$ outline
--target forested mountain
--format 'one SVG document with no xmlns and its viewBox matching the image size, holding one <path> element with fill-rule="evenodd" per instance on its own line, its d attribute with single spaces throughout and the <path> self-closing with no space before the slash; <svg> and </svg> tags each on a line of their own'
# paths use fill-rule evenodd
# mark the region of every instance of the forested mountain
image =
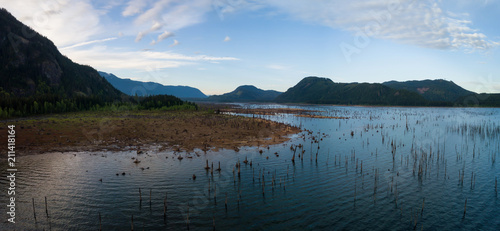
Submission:
<svg viewBox="0 0 500 231">
<path fill-rule="evenodd" d="M 455 106 L 470 107 L 500 107 L 500 94 L 496 93 L 497 94 L 489 93 L 491 94 L 483 93 L 481 94 L 474 94 L 462 97 L 461 97 L 455 102 Z"/>
<path fill-rule="evenodd" d="M 475 93 L 470 91 L 469 91 L 455 84 L 454 82 L 441 79 L 436 80 L 426 80 L 416 81 L 418 80 L 401 82 L 395 81 L 384 82 L 383 84 L 392 88 L 406 90 L 419 93 L 425 98 L 431 101 L 440 101 L 455 102 L 458 98 L 470 95 Z"/>
<path fill-rule="evenodd" d="M 270 102 L 276 99 L 276 97 L 282 93 L 277 91 L 271 90 L 263 90 L 251 85 L 244 85 L 240 86 L 233 91 L 222 95 L 217 95 L 211 96 L 207 99 L 211 101 L 228 102 Z"/>
<path fill-rule="evenodd" d="M 96 70 L 91 67 L 75 63 L 60 53 L 55 45 L 48 39 L 20 22 L 4 9 L 0 9 L 0 112 L 4 114 L 17 115 L 35 114 L 41 111 L 49 112 L 77 110 L 81 108 L 86 108 L 96 104 L 120 100 L 123 94 L 98 74 Z"/>
<path fill-rule="evenodd" d="M 207 96 L 199 90 L 199 89 L 187 86 L 168 86 L 153 82 L 146 82 L 136 81 L 129 79 L 123 79 L 118 77 L 111 73 L 99 72 L 99 74 L 103 77 L 115 87 L 126 94 L 133 96 L 137 94 L 138 96 L 155 95 L 172 95 L 181 98 L 207 98 Z"/>
<path fill-rule="evenodd" d="M 417 93 L 404 90 L 397 90 L 381 84 L 357 83 L 334 83 L 331 79 L 315 77 L 306 77 L 296 85 L 277 97 L 275 102 L 284 103 L 308 103 L 331 104 L 360 105 L 389 105 L 412 106 L 423 106 L 428 105 L 431 103 Z"/>
</svg>

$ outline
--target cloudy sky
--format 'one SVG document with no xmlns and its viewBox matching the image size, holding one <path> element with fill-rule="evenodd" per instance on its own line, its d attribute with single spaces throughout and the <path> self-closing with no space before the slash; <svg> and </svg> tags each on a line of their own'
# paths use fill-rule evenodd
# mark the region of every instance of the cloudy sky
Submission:
<svg viewBox="0 0 500 231">
<path fill-rule="evenodd" d="M 394 80 L 444 79 L 453 81 L 467 89 L 478 92 L 500 92 L 500 0 L 364 0 L 353 1 L 337 0 L 113 0 L 109 1 L 87 0 L 26 0 L 20 1 L 0 0 L 0 6 L 5 8 L 21 21 L 52 40 L 64 55 L 79 63 L 90 65 L 101 71 L 112 73 L 122 78 L 157 82 L 167 85 L 186 85 L 198 88 L 206 94 L 219 94 L 231 91 L 239 85 L 251 84 L 263 89 L 272 89 L 285 91 L 306 76 L 323 76 L 338 82 L 380 82 Z"/>
</svg>

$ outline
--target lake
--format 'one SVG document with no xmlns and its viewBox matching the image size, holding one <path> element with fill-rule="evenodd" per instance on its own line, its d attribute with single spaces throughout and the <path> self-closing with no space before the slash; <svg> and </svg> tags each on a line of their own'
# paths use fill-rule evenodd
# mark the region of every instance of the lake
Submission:
<svg viewBox="0 0 500 231">
<path fill-rule="evenodd" d="M 134 151 L 82 153 L 52 153 L 18 157 L 16 185 L 16 226 L 9 225 L 5 211 L 0 214 L 3 230 L 94 230 L 99 228 L 100 215 L 102 230 L 127 230 L 132 228 L 139 230 L 205 230 L 214 228 L 221 230 L 500 230 L 500 203 L 495 183 L 500 176 L 500 167 L 497 158 L 500 154 L 500 108 L 419 108 L 393 107 L 293 106 L 258 104 L 239 104 L 246 108 L 273 108 L 290 107 L 310 110 L 309 114 L 324 116 L 328 118 L 300 117 L 292 114 L 260 115 L 255 116 L 298 126 L 304 131 L 285 143 L 266 147 L 242 147 L 239 151 L 229 150 L 189 153 L 175 153 L 171 151 L 158 151 L 153 145 L 148 153 L 138 154 Z M 8 178 L 1 177 L 2 193 L 7 194 Z M 1 161 L 2 176 L 7 176 L 7 161 Z M 1 196 L 0 203 L 4 206 L 8 204 L 6 196 Z M 36 213 L 36 223 L 33 212 L 33 199 Z M 133 158 L 138 158 L 141 162 L 135 164 Z M 212 168 L 206 169 L 206 160 Z"/>
</svg>

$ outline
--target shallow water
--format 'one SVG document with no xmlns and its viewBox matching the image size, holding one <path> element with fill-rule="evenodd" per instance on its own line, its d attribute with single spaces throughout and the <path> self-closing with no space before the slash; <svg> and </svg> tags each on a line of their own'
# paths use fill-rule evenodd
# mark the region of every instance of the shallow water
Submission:
<svg viewBox="0 0 500 231">
<path fill-rule="evenodd" d="M 135 152 L 57 153 L 19 157 L 16 196 L 16 226 L 8 224 L 5 211 L 0 214 L 2 230 L 96 230 L 99 226 L 99 212 L 103 230 L 129 230 L 133 224 L 136 230 L 185 230 L 189 219 L 189 230 L 205 230 L 214 227 L 220 230 L 409 230 L 500 230 L 500 202 L 495 189 L 495 178 L 500 178 L 500 170 L 497 158 L 500 154 L 500 109 L 494 109 L 307 106 L 292 106 L 319 111 L 313 114 L 342 117 L 349 119 L 321 119 L 298 117 L 291 115 L 260 116 L 266 118 L 299 126 L 305 131 L 283 144 L 266 147 L 244 147 L 238 152 L 231 150 L 194 154 L 152 151 L 138 156 Z M 217 168 L 220 160 L 222 170 L 211 173 L 204 169 L 206 159 Z M 291 144 L 304 146 L 296 151 L 295 164 L 291 160 L 294 153 L 290 148 Z M 285 107 L 281 105 L 257 105 L 243 104 L 244 107 Z M 1 176 L 7 175 L 6 160 L 1 163 Z M 7 202 L 6 189 L 0 200 L 4 209 Z M 0 180 L 2 188 L 7 189 L 7 180 L 3 176 Z M 37 221 L 34 220 L 32 198 L 34 198 Z M 163 217 L 165 194 L 167 207 L 167 216 Z M 240 177 L 237 168 L 233 171 L 238 160 L 241 164 Z M 48 218 L 45 211 L 44 196 L 48 202 Z M 132 157 L 138 157 L 142 163 L 134 164 Z M 242 163 L 245 158 L 252 162 L 252 166 Z M 305 151 L 302 160 L 297 156 L 301 150 Z M 227 211 L 224 205 L 227 193 Z M 466 198 L 467 202 L 465 217 L 464 208 Z M 394 159 L 390 152 L 395 149 Z M 181 154 L 185 159 L 176 159 Z"/>
</svg>

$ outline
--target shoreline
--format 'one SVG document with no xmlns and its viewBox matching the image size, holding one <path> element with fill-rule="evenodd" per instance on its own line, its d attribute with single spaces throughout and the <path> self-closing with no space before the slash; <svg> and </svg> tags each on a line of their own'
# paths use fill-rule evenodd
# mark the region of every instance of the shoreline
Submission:
<svg viewBox="0 0 500 231">
<path fill-rule="evenodd" d="M 245 146 L 254 147 L 252 146 L 263 147 L 288 141 L 290 135 L 301 133 L 300 128 L 264 119 L 212 113 L 204 111 L 87 111 L 21 118 L 0 122 L 0 140 L 7 140 L 7 125 L 14 124 L 16 132 L 16 155 L 21 156 L 55 152 L 117 151 L 128 150 L 147 151 L 147 147 L 158 146 L 160 150 L 172 150 L 176 152 L 192 152 L 197 149 L 205 152 L 223 149 L 232 149 L 236 151 Z"/>
</svg>

